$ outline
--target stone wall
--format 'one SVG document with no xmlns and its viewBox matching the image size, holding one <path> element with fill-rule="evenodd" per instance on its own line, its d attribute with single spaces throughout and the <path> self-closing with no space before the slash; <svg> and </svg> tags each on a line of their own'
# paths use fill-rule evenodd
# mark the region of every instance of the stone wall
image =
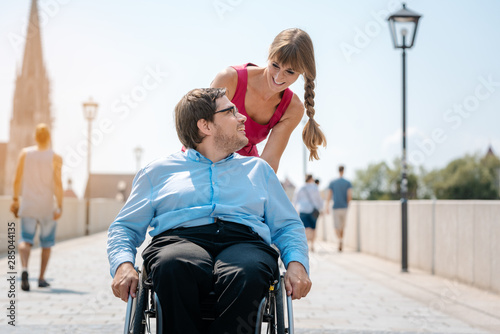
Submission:
<svg viewBox="0 0 500 334">
<path fill-rule="evenodd" d="M 85 201 L 74 198 L 64 198 L 63 207 L 63 213 L 61 217 L 58 221 L 56 236 L 56 241 L 59 241 L 84 236 L 86 229 L 86 222 L 85 218 L 86 210 Z M 110 199 L 92 199 L 90 207 L 90 211 L 89 230 L 91 234 L 107 230 L 108 228 L 123 205 L 123 202 Z M 0 228 L 0 254 L 5 254 L 8 246 L 7 237 L 7 222 L 16 222 L 16 244 L 19 239 L 20 229 L 20 220 L 15 218 L 9 210 L 11 202 L 11 196 L 0 196 L 0 213 L 1 217 Z M 35 246 L 38 246 L 38 231 L 35 240 Z"/>
<path fill-rule="evenodd" d="M 408 260 L 409 272 L 413 268 L 421 269 L 430 273 L 476 286 L 480 288 L 500 293 L 500 201 L 481 201 L 477 200 L 451 201 L 432 201 L 409 201 L 408 210 Z M 357 250 L 397 262 L 401 262 L 401 205 L 399 201 L 353 201 L 350 206 L 347 221 L 345 245 Z M 336 238 L 333 232 L 333 220 L 331 215 L 323 215 L 318 224 L 318 238 L 334 242 Z"/>
</svg>

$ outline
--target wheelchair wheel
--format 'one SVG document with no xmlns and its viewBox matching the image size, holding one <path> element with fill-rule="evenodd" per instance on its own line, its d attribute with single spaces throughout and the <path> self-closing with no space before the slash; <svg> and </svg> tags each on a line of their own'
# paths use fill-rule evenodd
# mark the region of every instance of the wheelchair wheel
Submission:
<svg viewBox="0 0 500 334">
<path fill-rule="evenodd" d="M 145 312 L 148 306 L 149 289 L 145 287 L 145 282 L 146 278 L 143 270 L 140 274 L 138 286 L 138 290 L 136 298 L 136 304 L 133 323 L 133 334 L 144 334 L 146 329 Z"/>
<path fill-rule="evenodd" d="M 281 278 L 275 282 L 261 302 L 258 309 L 255 334 L 259 334 L 263 333 L 268 334 L 284 334 L 288 332 L 285 326 L 284 291 L 284 286 L 283 277 L 279 277 Z"/>
<path fill-rule="evenodd" d="M 276 302 L 276 306 L 275 304 L 276 310 L 275 317 L 277 334 L 285 334 L 285 323 L 284 300 L 284 294 L 285 296 L 284 289 L 285 289 L 284 284 L 284 280 L 283 276 L 281 276 L 278 288 L 276 292 L 276 297 L 275 295 Z"/>
<path fill-rule="evenodd" d="M 152 299 L 154 304 L 153 305 L 153 309 L 155 310 L 156 324 L 156 333 L 159 334 L 163 333 L 163 329 L 162 310 L 161 305 L 158 298 L 156 294 L 154 292 Z"/>
<path fill-rule="evenodd" d="M 261 334 L 262 330 L 262 326 L 264 322 L 265 313 L 268 306 L 268 300 L 270 300 L 266 297 L 264 297 L 261 301 L 259 305 L 258 310 L 256 321 L 255 334 Z"/>
</svg>

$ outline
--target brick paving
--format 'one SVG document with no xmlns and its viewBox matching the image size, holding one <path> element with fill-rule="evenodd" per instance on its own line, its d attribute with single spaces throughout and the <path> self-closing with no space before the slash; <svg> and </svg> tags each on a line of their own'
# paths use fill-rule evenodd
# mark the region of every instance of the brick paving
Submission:
<svg viewBox="0 0 500 334">
<path fill-rule="evenodd" d="M 296 332 L 313 334 L 332 333 L 345 334 L 430 333 L 500 333 L 500 296 L 418 271 L 410 269 L 410 273 L 400 273 L 398 264 L 348 250 L 342 253 L 336 252 L 334 244 L 324 242 L 317 245 L 317 251 L 311 254 L 311 277 L 314 285 L 308 297 L 294 302 Z M 123 331 L 124 316 L 126 304 L 112 295 L 110 287 L 111 279 L 105 250 L 106 232 L 58 243 L 54 248 L 46 277 L 52 288 L 44 289 L 37 287 L 40 249 L 33 249 L 30 259 L 30 292 L 21 291 L 19 279 L 16 283 L 16 327 L 7 325 L 9 304 L 7 274 L 7 258 L 0 258 L 0 265 L 3 277 L 0 283 L 0 302 L 3 311 L 0 322 L 0 333 L 119 333 Z"/>
</svg>

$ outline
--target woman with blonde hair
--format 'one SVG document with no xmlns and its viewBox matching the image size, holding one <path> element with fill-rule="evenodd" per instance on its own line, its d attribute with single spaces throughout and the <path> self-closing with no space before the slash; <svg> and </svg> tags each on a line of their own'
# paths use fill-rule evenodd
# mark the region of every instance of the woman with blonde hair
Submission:
<svg viewBox="0 0 500 334">
<path fill-rule="evenodd" d="M 226 95 L 247 118 L 245 125 L 246 134 L 249 140 L 249 144 L 237 153 L 247 156 L 259 156 L 256 145 L 269 137 L 260 157 L 268 162 L 275 172 L 278 170 L 280 159 L 286 147 L 291 134 L 300 122 L 305 110 L 309 119 L 302 133 L 303 140 L 310 153 L 309 160 L 319 159 L 317 148 L 320 145 L 326 146 L 326 138 L 319 128 L 319 124 L 314 120 L 315 112 L 314 106 L 316 69 L 313 45 L 310 36 L 301 29 L 295 28 L 282 31 L 275 38 L 269 49 L 268 62 L 267 67 L 260 67 L 250 63 L 238 66 L 229 67 L 219 73 L 210 86 L 215 87 L 225 87 L 227 91 Z M 296 81 L 302 73 L 304 80 L 304 102 L 288 88 Z"/>
</svg>

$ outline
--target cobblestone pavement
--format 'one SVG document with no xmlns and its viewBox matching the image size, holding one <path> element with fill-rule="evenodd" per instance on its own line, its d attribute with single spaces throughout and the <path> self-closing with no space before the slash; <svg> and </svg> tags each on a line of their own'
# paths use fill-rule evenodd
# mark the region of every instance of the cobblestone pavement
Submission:
<svg viewBox="0 0 500 334">
<path fill-rule="evenodd" d="M 410 268 L 410 273 L 401 273 L 397 264 L 348 250 L 339 254 L 332 243 L 318 243 L 316 252 L 311 254 L 311 278 L 314 286 L 308 297 L 294 302 L 296 332 L 316 334 L 329 333 L 347 334 L 360 333 L 365 334 L 408 333 L 500 333 L 500 296 L 427 274 Z M 123 331 L 124 316 L 126 304 L 113 296 L 110 287 L 111 279 L 105 250 L 106 232 L 58 243 L 54 248 L 46 276 L 52 288 L 37 288 L 37 282 L 40 258 L 40 249 L 33 249 L 30 260 L 30 292 L 21 291 L 19 279 L 16 283 L 15 299 L 8 296 L 9 289 L 7 259 L 1 257 L 0 266 L 3 278 L 0 282 L 0 302 L 3 311 L 0 322 L 0 333 L 119 333 Z M 9 306 L 12 300 L 15 304 L 15 327 L 8 325 Z M 16 262 L 18 274 L 21 266 Z"/>
</svg>

